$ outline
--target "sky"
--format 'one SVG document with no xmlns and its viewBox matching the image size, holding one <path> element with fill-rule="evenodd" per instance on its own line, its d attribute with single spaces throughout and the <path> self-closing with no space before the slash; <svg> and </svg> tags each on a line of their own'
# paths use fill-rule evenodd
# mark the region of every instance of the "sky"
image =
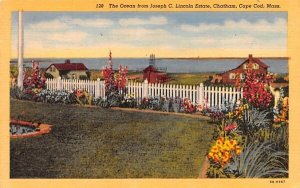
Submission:
<svg viewBox="0 0 300 188">
<path fill-rule="evenodd" d="M 251 54 L 258 56 L 272 57 L 287 56 L 287 12 L 24 12 L 23 20 L 24 28 L 24 56 L 29 58 L 32 57 L 55 57 L 59 58 L 72 57 L 107 57 L 110 49 L 116 57 L 147 57 L 152 53 L 156 54 L 156 57 L 245 57 Z M 12 12 L 12 58 L 17 57 L 18 32 L 18 12 Z"/>
</svg>

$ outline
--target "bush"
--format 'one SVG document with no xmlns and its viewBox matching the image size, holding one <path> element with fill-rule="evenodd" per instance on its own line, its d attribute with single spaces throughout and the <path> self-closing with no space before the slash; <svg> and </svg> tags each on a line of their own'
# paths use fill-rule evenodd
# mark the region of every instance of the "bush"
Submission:
<svg viewBox="0 0 300 188">
<path fill-rule="evenodd" d="M 133 98 L 135 97 L 132 95 L 125 95 L 123 99 L 120 104 L 120 107 L 130 108 L 134 108 L 137 107 L 137 100 Z"/>
<path fill-rule="evenodd" d="M 22 90 L 17 86 L 14 86 L 10 88 L 10 97 L 17 99 L 23 99 L 24 94 Z"/>
<path fill-rule="evenodd" d="M 53 103 L 57 103 L 70 104 L 74 102 L 70 100 L 70 93 L 69 93 L 66 91 L 61 90 L 57 91 L 52 91 L 48 89 L 44 89 L 46 90 L 42 90 L 38 95 L 37 93 L 37 100 L 38 102 Z"/>
<path fill-rule="evenodd" d="M 239 130 L 243 132 L 243 134 L 248 136 L 252 137 L 254 133 L 261 129 L 267 128 L 271 126 L 273 117 L 272 116 L 271 111 L 267 110 L 259 110 L 255 108 L 251 108 L 253 109 L 246 109 L 243 114 L 242 117 L 237 119 L 237 122 L 239 126 Z"/>
<path fill-rule="evenodd" d="M 233 161 L 223 170 L 229 177 L 231 176 L 239 178 L 282 178 L 288 176 L 288 152 L 278 151 L 274 150 L 271 143 L 267 142 L 261 143 L 248 143 L 244 148 L 240 155 L 233 157 Z"/>
<path fill-rule="evenodd" d="M 71 92 L 69 97 L 71 102 L 77 104 L 75 103 L 82 105 L 92 105 L 93 101 L 93 97 L 86 91 L 79 89 L 77 89 L 72 92 Z"/>
</svg>

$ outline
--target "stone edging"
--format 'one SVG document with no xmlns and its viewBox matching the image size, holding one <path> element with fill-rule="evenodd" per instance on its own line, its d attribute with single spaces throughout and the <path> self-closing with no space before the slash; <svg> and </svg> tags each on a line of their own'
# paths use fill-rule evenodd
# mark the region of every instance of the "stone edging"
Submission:
<svg viewBox="0 0 300 188">
<path fill-rule="evenodd" d="M 51 130 L 51 125 L 47 124 L 41 124 L 24 121 L 18 120 L 12 120 L 11 119 L 10 124 L 18 124 L 31 127 L 34 127 L 40 130 L 33 132 L 25 134 L 19 135 L 11 135 L 10 138 L 26 138 L 35 136 L 49 133 Z"/>
</svg>

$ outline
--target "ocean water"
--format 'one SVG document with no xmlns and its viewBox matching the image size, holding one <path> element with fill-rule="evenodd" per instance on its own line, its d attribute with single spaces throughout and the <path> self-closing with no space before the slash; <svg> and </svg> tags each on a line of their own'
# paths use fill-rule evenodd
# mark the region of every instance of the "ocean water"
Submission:
<svg viewBox="0 0 300 188">
<path fill-rule="evenodd" d="M 174 73 L 186 73 L 209 72 L 223 72 L 235 68 L 246 60 L 246 58 L 240 58 L 224 59 L 216 58 L 218 59 L 210 58 L 208 59 L 156 59 L 155 64 L 158 67 L 164 68 L 167 72 Z M 120 66 L 118 65 L 127 66 L 129 70 L 142 70 L 149 65 L 149 58 L 113 58 L 114 68 L 115 70 Z M 288 73 L 288 59 L 286 58 L 274 59 L 276 58 L 261 58 L 262 61 L 269 66 L 269 71 L 275 73 Z M 88 69 L 92 69 L 99 70 L 104 68 L 107 63 L 108 59 L 106 58 L 70 58 L 71 62 L 76 63 L 84 63 Z M 34 59 L 33 58 L 29 59 L 25 59 L 24 62 L 25 66 L 30 67 L 31 65 L 31 60 L 35 60 L 40 62 L 41 68 L 46 68 L 53 63 L 64 63 L 65 59 L 63 58 L 55 58 L 51 59 L 47 58 L 38 58 Z M 12 58 L 11 63 L 15 63 L 18 61 Z"/>
</svg>

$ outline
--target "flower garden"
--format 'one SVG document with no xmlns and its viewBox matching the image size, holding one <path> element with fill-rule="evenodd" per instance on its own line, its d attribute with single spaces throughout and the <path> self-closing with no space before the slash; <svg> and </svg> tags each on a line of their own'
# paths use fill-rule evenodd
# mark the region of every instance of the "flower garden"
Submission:
<svg viewBox="0 0 300 188">
<path fill-rule="evenodd" d="M 279 178 L 288 177 L 288 89 L 282 89 L 279 103 L 274 109 L 274 100 L 269 87 L 273 79 L 272 75 L 256 75 L 248 68 L 245 80 L 237 80 L 236 87 L 243 87 L 243 99 L 233 104 L 229 102 L 220 108 L 209 108 L 206 103 L 202 106 L 193 104 L 188 98 L 174 98 L 154 97 L 144 98 L 139 102 L 130 94 L 126 93 L 127 67 L 119 67 L 118 73 L 113 72 L 112 61 L 103 71 L 106 94 L 106 98 L 93 98 L 88 92 L 78 89 L 71 91 L 52 91 L 45 89 L 45 80 L 40 74 L 38 63 L 33 65 L 31 75 L 24 77 L 24 90 L 12 85 L 11 92 L 11 97 L 18 100 L 12 100 L 13 118 L 20 115 L 14 111 L 19 111 L 13 106 L 18 106 L 19 100 L 33 101 L 38 103 L 27 102 L 22 104 L 32 106 L 37 105 L 46 111 L 56 106 L 65 110 L 69 108 L 67 104 L 75 104 L 79 106 L 69 105 L 80 117 L 80 109 L 88 110 L 80 106 L 99 106 L 100 111 L 104 114 L 112 112 L 110 107 L 134 108 L 143 111 L 142 109 L 169 112 L 176 114 L 181 113 L 195 114 L 195 117 L 206 119 L 202 116 L 210 116 L 210 122 L 202 120 L 198 123 L 200 127 L 195 127 L 195 120 L 177 119 L 186 128 L 182 129 L 177 126 L 175 121 L 162 115 L 155 118 L 148 114 L 149 118 L 142 114 L 144 120 L 149 121 L 144 124 L 161 129 L 162 133 L 156 133 L 155 136 L 163 134 L 164 130 L 177 138 L 182 137 L 183 141 L 176 144 L 171 150 L 178 155 L 169 155 L 165 162 L 161 156 L 159 165 L 164 165 L 166 171 L 173 169 L 172 173 L 158 172 L 150 168 L 157 166 L 153 162 L 159 158 L 151 159 L 152 163 L 147 166 L 149 173 L 145 172 L 138 174 L 140 166 L 139 156 L 135 156 L 137 167 L 133 163 L 130 169 L 126 169 L 121 165 L 122 172 L 119 177 L 164 177 L 197 177 L 204 157 L 208 157 L 209 165 L 206 176 L 210 178 Z M 67 171 L 74 177 L 118 177 L 117 165 L 122 163 L 116 159 L 112 161 L 112 168 L 108 173 L 103 172 L 94 176 L 89 172 L 85 175 Z M 186 160 L 179 159 L 186 146 L 189 136 L 192 143 L 202 144 L 201 151 L 193 144 L 188 148 L 200 153 L 193 154 L 192 160 L 185 152 Z M 22 166 L 14 156 L 18 151 L 13 149 L 21 145 L 21 141 L 13 141 L 12 146 L 13 168 Z M 125 151 L 135 152 L 139 155 L 148 155 L 136 150 L 126 150 L 127 146 L 121 150 L 123 159 L 130 160 L 123 155 L 130 155 Z M 75 121 L 78 127 L 84 128 L 83 132 L 90 134 L 101 140 L 94 133 L 90 133 L 86 125 L 79 126 L 78 122 L 86 117 L 81 117 Z M 149 137 L 141 138 L 144 142 L 138 144 L 142 146 L 152 143 L 149 139 L 154 139 L 153 135 Z M 44 117 L 37 120 L 48 119 L 49 123 L 60 124 L 54 120 L 56 116 L 51 118 Z M 117 114 L 128 117 L 142 123 L 131 115 L 125 115 L 117 111 Z M 12 176 L 22 177 L 24 174 L 12 171 Z M 111 118 L 108 123 L 114 122 L 114 118 L 118 119 L 115 115 L 109 114 Z M 30 176 L 48 177 L 44 174 L 40 176 L 36 171 Z M 198 167 L 191 166 L 191 160 L 197 161 Z M 126 132 L 127 136 L 134 132 L 137 127 Z M 37 146 L 29 140 L 23 140 L 31 146 Z M 154 156 L 157 148 L 151 148 L 150 153 Z M 143 128 L 151 132 L 157 131 L 143 126 Z M 76 162 L 82 164 L 74 157 L 75 153 L 70 153 Z M 24 115 L 24 117 L 34 119 L 37 117 Z M 89 152 L 97 153 L 97 146 L 93 152 L 89 147 Z M 73 129 L 65 122 L 63 124 L 69 129 Z M 94 117 L 90 117 L 92 121 L 100 121 Z M 69 177 L 66 172 L 60 177 Z M 205 134 L 204 139 L 196 137 Z M 117 132 L 121 134 L 121 128 L 119 127 Z M 122 139 L 118 134 L 114 138 Z M 109 151 L 109 145 L 104 146 Z M 84 119 L 85 124 L 91 125 Z M 143 131 L 143 135 L 147 135 L 147 132 Z M 172 142 L 163 140 L 168 144 Z M 72 144 L 72 150 L 78 151 L 74 148 Z M 73 133 L 78 136 L 83 134 Z M 42 107 L 44 103 L 47 108 Z M 210 127 L 204 129 L 205 125 Z M 49 140 L 53 144 L 54 140 Z M 161 154 L 165 154 L 164 149 Z M 84 158 L 84 154 L 79 155 Z M 94 155 L 99 157 L 99 153 Z M 172 157 L 176 162 L 172 162 Z M 95 171 L 97 167 L 91 169 Z M 186 169 L 191 167 L 191 171 Z M 177 168 L 178 164 L 181 168 Z M 60 112 L 65 115 L 65 112 Z M 81 159 L 86 162 L 86 159 Z"/>
</svg>

